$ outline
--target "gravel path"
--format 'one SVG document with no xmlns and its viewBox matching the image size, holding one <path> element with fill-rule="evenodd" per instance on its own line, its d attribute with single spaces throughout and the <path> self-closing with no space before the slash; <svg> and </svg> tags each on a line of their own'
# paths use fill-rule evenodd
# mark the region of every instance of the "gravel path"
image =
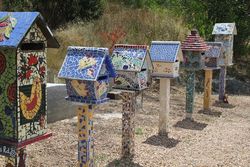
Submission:
<svg viewBox="0 0 250 167">
<path fill-rule="evenodd" d="M 120 160 L 121 144 L 121 101 L 113 101 L 99 107 L 95 113 L 94 124 L 96 132 L 95 135 L 95 162 L 97 167 L 115 167 L 129 166 L 134 167 L 184 167 L 188 166 L 193 167 L 250 167 L 250 97 L 244 96 L 230 96 L 230 103 L 234 106 L 230 108 L 224 108 L 212 106 L 213 114 L 209 115 L 198 112 L 202 107 L 203 95 L 196 95 L 195 111 L 193 115 L 195 122 L 190 122 L 183 120 L 185 113 L 185 95 L 181 93 L 172 92 L 171 99 L 170 126 L 169 138 L 157 136 L 159 103 L 157 93 L 151 92 L 146 92 L 144 108 L 147 111 L 138 110 L 136 113 L 136 154 L 132 163 L 124 162 Z M 49 125 L 49 129 L 53 132 L 53 137 L 40 143 L 33 144 L 27 147 L 28 153 L 28 167 L 72 167 L 76 166 L 77 149 L 76 118 L 56 122 Z M 214 100 L 218 96 L 213 96 Z"/>
</svg>

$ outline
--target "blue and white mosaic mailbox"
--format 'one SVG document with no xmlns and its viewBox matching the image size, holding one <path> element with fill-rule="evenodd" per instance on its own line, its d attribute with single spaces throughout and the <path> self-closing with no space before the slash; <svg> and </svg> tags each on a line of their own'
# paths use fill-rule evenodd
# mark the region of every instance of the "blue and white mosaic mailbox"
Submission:
<svg viewBox="0 0 250 167">
<path fill-rule="evenodd" d="M 67 100 L 84 103 L 91 104 L 98 104 L 107 101 L 107 94 L 109 83 L 109 77 L 115 77 L 116 75 L 115 71 L 108 53 L 108 48 L 80 47 L 69 47 L 63 64 L 60 70 L 58 77 L 66 80 L 67 93 L 68 95 Z"/>
<path fill-rule="evenodd" d="M 180 42 L 178 41 L 152 41 L 150 51 L 150 56 L 153 62 L 154 70 L 152 75 L 153 77 L 168 78 L 174 78 L 179 76 L 179 66 L 180 62 L 179 62 L 182 57 L 182 53 L 180 47 Z"/>
<path fill-rule="evenodd" d="M 215 35 L 215 41 L 218 42 L 222 42 L 223 44 L 223 59 L 220 60 L 220 65 L 223 66 L 229 66 L 233 64 L 233 47 L 234 35 L 237 35 L 237 31 L 236 28 L 235 23 L 216 23 L 214 26 L 212 34 Z"/>
</svg>

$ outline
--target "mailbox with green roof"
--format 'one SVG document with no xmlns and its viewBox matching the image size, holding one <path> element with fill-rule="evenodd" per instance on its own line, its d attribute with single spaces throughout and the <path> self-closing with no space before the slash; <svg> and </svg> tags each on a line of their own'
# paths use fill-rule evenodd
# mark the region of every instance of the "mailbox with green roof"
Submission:
<svg viewBox="0 0 250 167">
<path fill-rule="evenodd" d="M 126 90 L 140 91 L 145 89 L 148 87 L 147 84 L 149 80 L 149 74 L 151 69 L 152 71 L 152 63 L 148 53 L 148 49 L 147 45 L 134 45 L 120 44 L 116 44 L 113 51 L 111 58 L 112 58 L 112 62 L 116 71 L 117 71 L 117 76 L 114 83 L 113 88 L 119 89 Z"/>
</svg>

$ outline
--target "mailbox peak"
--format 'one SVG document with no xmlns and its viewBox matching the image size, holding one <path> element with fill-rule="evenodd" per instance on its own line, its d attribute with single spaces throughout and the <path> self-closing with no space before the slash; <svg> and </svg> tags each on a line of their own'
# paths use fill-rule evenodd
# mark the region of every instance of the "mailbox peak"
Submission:
<svg viewBox="0 0 250 167">
<path fill-rule="evenodd" d="M 212 34 L 215 35 L 237 35 L 237 31 L 236 28 L 235 23 L 216 23 L 214 26 Z"/>
<path fill-rule="evenodd" d="M 182 47 L 181 45 L 182 50 L 187 51 L 206 51 L 208 49 L 206 44 L 203 39 L 199 36 L 199 34 L 197 30 L 193 29 L 191 32 L 191 34 L 187 36 L 187 37 L 182 43 Z"/>
<path fill-rule="evenodd" d="M 61 78 L 68 79 L 87 80 L 92 81 L 96 81 L 101 75 L 105 75 L 105 73 L 110 77 L 115 77 L 115 71 L 111 62 L 108 52 L 108 48 L 83 47 L 78 47 L 70 46 L 69 48 L 68 46 L 67 54 L 65 58 L 64 62 L 61 68 L 58 76 Z"/>
<path fill-rule="evenodd" d="M 0 47 L 8 47 L 17 48 L 21 43 L 32 26 L 35 24 L 40 28 L 47 41 L 47 47 L 50 48 L 59 48 L 59 44 L 58 42 L 53 35 L 50 29 L 46 23 L 44 19 L 39 12 L 0 12 L 0 24 L 1 24 L 0 28 L 1 32 L 0 36 Z"/>
</svg>

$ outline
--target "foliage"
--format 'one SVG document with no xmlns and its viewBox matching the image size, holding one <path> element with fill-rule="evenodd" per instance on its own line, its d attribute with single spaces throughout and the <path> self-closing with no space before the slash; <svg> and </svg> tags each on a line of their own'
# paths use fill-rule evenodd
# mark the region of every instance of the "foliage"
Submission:
<svg viewBox="0 0 250 167">
<path fill-rule="evenodd" d="M 104 2 L 103 0 L 55 0 L 51 1 L 37 0 L 3 0 L 3 9 L 9 11 L 37 11 L 41 12 L 50 26 L 50 27 L 55 28 L 60 27 L 58 26 L 63 25 L 66 23 L 79 19 L 87 21 L 98 18 L 102 15 Z"/>
</svg>

